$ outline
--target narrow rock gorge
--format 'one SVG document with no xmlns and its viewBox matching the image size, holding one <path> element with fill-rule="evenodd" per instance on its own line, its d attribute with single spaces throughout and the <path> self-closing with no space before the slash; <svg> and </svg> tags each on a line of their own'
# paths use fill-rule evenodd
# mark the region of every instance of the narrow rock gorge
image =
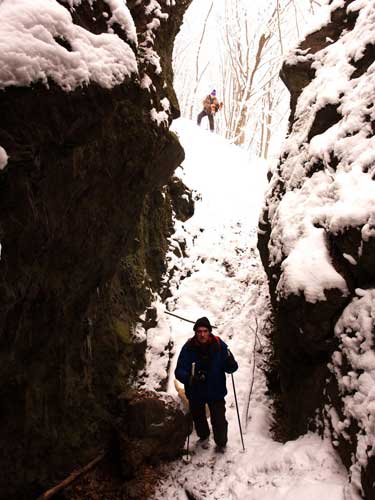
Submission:
<svg viewBox="0 0 375 500">
<path fill-rule="evenodd" d="M 291 95 L 291 110 L 289 131 L 278 166 L 270 176 L 270 184 L 265 207 L 260 219 L 258 245 L 268 277 L 276 323 L 274 338 L 274 369 L 272 375 L 272 385 L 280 400 L 278 416 L 284 438 L 295 438 L 310 429 L 329 430 L 334 444 L 350 474 L 348 498 L 375 499 L 373 472 L 375 461 L 374 400 L 375 364 L 374 341 L 375 307 L 374 298 L 375 242 L 373 198 L 374 194 L 375 148 L 374 76 L 375 44 L 373 21 L 375 10 L 372 2 L 332 0 L 325 9 L 326 19 L 318 29 L 308 34 L 298 47 L 287 56 L 280 74 Z"/>
<path fill-rule="evenodd" d="M 176 136 L 168 130 L 172 119 L 180 115 L 172 84 L 171 50 L 189 0 L 129 0 L 121 5 L 107 0 L 51 0 L 47 2 L 2 2 L 0 6 L 0 42 L 2 49 L 0 79 L 0 244 L 0 367 L 1 417 L 0 497 L 5 500 L 33 498 L 105 449 L 120 448 L 125 479 L 141 461 L 158 453 L 155 434 L 152 446 L 132 463 L 128 456 L 126 442 L 134 443 L 138 430 L 126 422 L 151 401 L 146 428 L 171 404 L 145 394 L 145 405 L 132 404 L 143 399 L 141 394 L 129 396 L 128 389 L 144 363 L 146 337 L 137 335 L 137 323 L 145 332 L 153 324 L 152 295 L 159 290 L 170 235 L 173 229 L 172 214 L 187 216 L 185 189 L 172 174 L 185 156 Z M 182 413 L 173 407 L 168 429 L 161 430 L 161 439 L 175 435 L 167 456 L 175 455 L 185 439 L 181 424 Z M 33 51 L 40 43 L 48 53 L 38 59 Z M 7 52 L 14 54 L 11 60 L 6 57 Z"/>
</svg>

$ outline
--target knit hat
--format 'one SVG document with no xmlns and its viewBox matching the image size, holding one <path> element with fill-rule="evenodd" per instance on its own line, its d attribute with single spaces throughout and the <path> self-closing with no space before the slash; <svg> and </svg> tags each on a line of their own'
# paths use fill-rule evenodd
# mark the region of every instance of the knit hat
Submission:
<svg viewBox="0 0 375 500">
<path fill-rule="evenodd" d="M 215 96 L 216 95 L 216 91 L 214 88 L 211 92 L 211 95 Z"/>
<path fill-rule="evenodd" d="M 199 318 L 195 323 L 193 328 L 195 332 L 196 332 L 199 327 L 203 327 L 207 328 L 210 332 L 212 331 L 212 327 L 207 317 L 201 317 L 203 318 Z"/>
</svg>

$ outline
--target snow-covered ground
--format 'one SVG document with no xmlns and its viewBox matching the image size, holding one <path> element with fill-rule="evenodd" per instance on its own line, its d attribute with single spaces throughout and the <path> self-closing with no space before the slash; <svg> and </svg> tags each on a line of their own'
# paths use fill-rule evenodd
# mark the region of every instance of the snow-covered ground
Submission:
<svg viewBox="0 0 375 500">
<path fill-rule="evenodd" d="M 239 369 L 234 376 L 246 451 L 242 449 L 231 377 L 228 376 L 227 416 L 229 423 L 229 441 L 225 454 L 217 454 L 212 439 L 209 450 L 197 448 L 195 432 L 190 438 L 191 458 L 189 462 L 179 460 L 166 465 L 163 478 L 157 488 L 154 499 L 291 500 L 313 500 L 324 497 L 333 500 L 344 499 L 343 489 L 348 476 L 330 443 L 311 433 L 282 445 L 271 438 L 272 412 L 264 375 L 261 369 L 268 343 L 267 336 L 270 318 L 270 307 L 266 280 L 256 247 L 256 226 L 266 187 L 266 163 L 256 159 L 251 162 L 245 152 L 187 120 L 180 119 L 172 124 L 185 149 L 186 159 L 178 173 L 189 188 L 196 190 L 196 210 L 194 216 L 186 223 L 177 223 L 172 245 L 178 246 L 180 241 L 187 241 L 187 257 L 181 258 L 170 252 L 170 266 L 177 268 L 171 283 L 172 295 L 167 304 L 157 303 L 159 320 L 158 327 L 148 333 L 149 344 L 147 384 L 156 387 L 158 382 L 166 373 L 165 356 L 159 356 L 171 335 L 175 346 L 168 387 L 170 393 L 175 394 L 173 371 L 180 348 L 193 333 L 192 324 L 164 314 L 166 307 L 173 313 L 195 321 L 199 317 L 206 316 L 218 327 L 215 331 L 229 346 L 239 363 Z"/>
</svg>

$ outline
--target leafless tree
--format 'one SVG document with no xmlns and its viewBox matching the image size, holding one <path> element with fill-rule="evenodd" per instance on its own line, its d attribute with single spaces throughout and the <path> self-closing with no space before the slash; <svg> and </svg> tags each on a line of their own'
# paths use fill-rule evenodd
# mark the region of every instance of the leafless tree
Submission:
<svg viewBox="0 0 375 500">
<path fill-rule="evenodd" d="M 243 0 L 226 0 L 226 22 L 223 31 L 223 46 L 225 50 L 226 58 L 224 57 L 221 71 L 224 84 L 225 106 L 225 114 L 224 135 L 237 145 L 246 145 L 257 143 L 257 149 L 263 156 L 267 158 L 272 134 L 272 114 L 276 106 L 281 100 L 279 95 L 281 91 L 278 75 L 284 55 L 284 38 L 290 38 L 290 15 L 295 16 L 295 23 L 293 28 L 295 39 L 299 34 L 298 18 L 294 0 L 275 0 L 263 14 L 263 20 L 259 22 L 256 29 Z"/>
<path fill-rule="evenodd" d="M 204 21 L 203 27 L 200 39 L 198 45 L 198 49 L 196 54 L 195 67 L 195 79 L 192 97 L 190 101 L 190 105 L 189 118 L 191 119 L 193 116 L 193 111 L 199 85 L 200 82 L 209 65 L 209 61 L 205 63 L 204 67 L 201 71 L 200 66 L 200 55 L 207 28 L 207 24 L 213 7 L 213 1 L 212 1 Z"/>
<path fill-rule="evenodd" d="M 279 79 L 279 71 L 288 46 L 295 44 L 301 32 L 300 25 L 304 23 L 312 11 L 320 5 L 320 0 L 270 0 L 256 10 L 249 0 L 224 0 L 224 9 L 218 14 L 219 5 L 212 1 L 204 4 L 205 11 L 199 34 L 193 39 L 183 38 L 175 48 L 175 72 L 177 84 L 177 90 L 183 115 L 191 119 L 200 107 L 200 99 L 206 95 L 209 83 L 215 82 L 214 86 L 224 103 L 224 108 L 215 117 L 217 131 L 234 143 L 257 152 L 266 159 L 269 154 L 276 123 L 285 119 L 288 113 L 283 107 L 286 101 L 286 91 Z M 216 45 L 212 42 L 213 33 L 216 29 L 215 35 Z"/>
</svg>

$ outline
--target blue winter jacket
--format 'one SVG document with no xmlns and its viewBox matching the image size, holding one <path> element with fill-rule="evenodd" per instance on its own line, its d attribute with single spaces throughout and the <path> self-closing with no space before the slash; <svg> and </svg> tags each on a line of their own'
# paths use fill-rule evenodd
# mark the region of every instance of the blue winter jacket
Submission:
<svg viewBox="0 0 375 500">
<path fill-rule="evenodd" d="M 212 340 L 209 345 L 204 346 L 200 345 L 194 337 L 188 340 L 183 347 L 180 353 L 175 371 L 175 377 L 184 384 L 186 396 L 190 400 L 205 402 L 209 402 L 223 399 L 227 393 L 225 373 L 233 373 L 238 369 L 238 365 L 233 356 L 229 351 L 227 345 L 218 337 L 213 336 Z M 193 378 L 192 369 L 193 362 L 195 365 L 195 375 Z M 205 380 L 203 382 L 200 376 L 202 373 Z"/>
</svg>

